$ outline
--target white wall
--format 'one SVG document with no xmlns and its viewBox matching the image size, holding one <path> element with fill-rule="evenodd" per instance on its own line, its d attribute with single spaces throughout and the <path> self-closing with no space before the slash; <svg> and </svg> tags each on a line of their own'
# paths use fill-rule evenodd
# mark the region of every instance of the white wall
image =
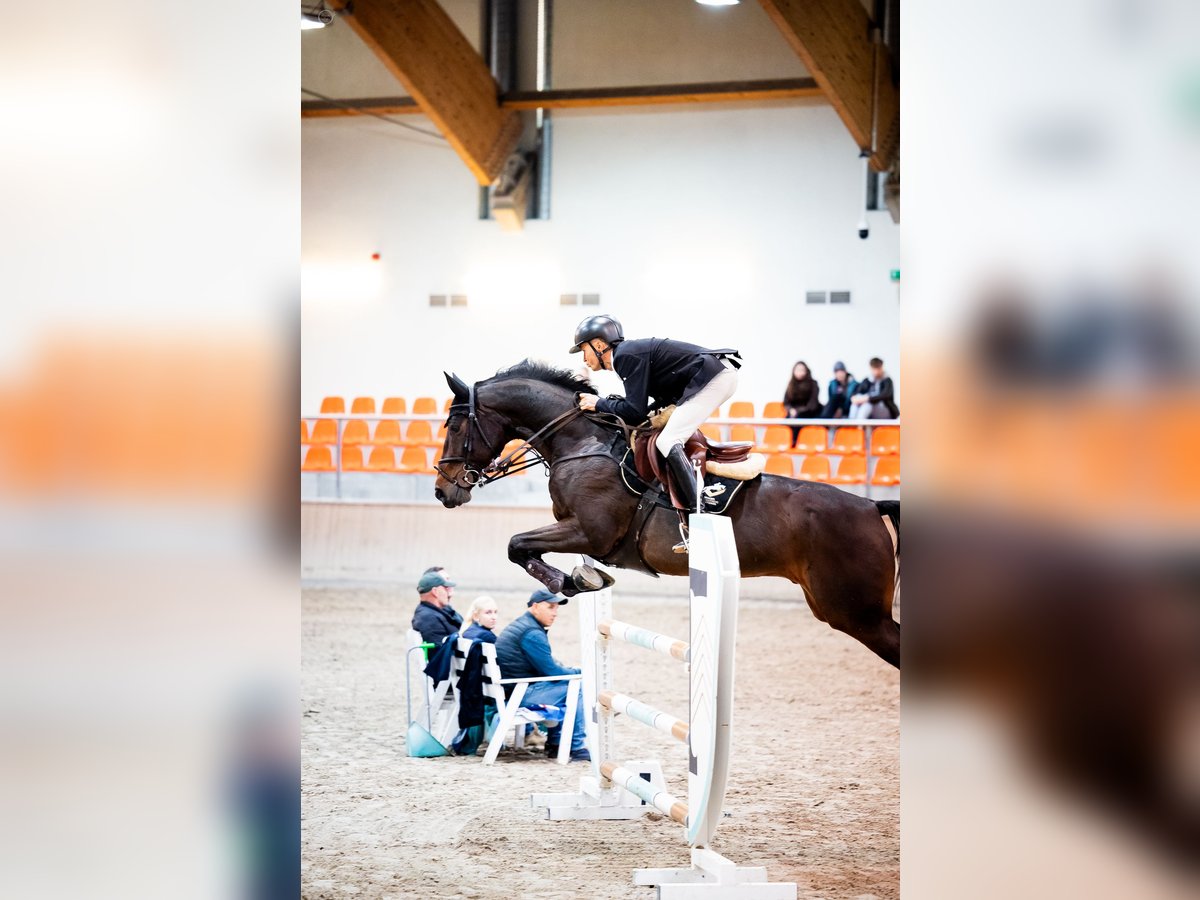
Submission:
<svg viewBox="0 0 1200 900">
<path fill-rule="evenodd" d="M 476 380 L 529 355 L 568 365 L 579 361 L 565 353 L 576 321 L 595 308 L 561 308 L 560 293 L 599 292 L 602 310 L 621 318 L 629 336 L 661 336 L 741 349 L 746 360 L 740 396 L 760 402 L 780 396 L 794 359 L 805 358 L 823 383 L 838 358 L 861 376 L 871 355 L 882 355 L 898 382 L 899 301 L 888 270 L 899 267 L 898 229 L 884 212 L 870 214 L 871 238 L 862 242 L 855 233 L 863 194 L 862 167 L 852 140 L 829 105 L 814 102 L 753 108 L 698 106 L 555 114 L 551 219 L 512 235 L 477 217 L 477 186 L 460 159 L 443 143 L 370 118 L 310 119 L 303 124 L 303 331 L 302 412 L 313 413 L 323 395 L 446 395 L 442 368 Z M 854 300 L 848 307 L 805 306 L 808 289 L 850 289 Z M 468 309 L 430 309 L 431 293 L 466 293 Z M 431 129 L 426 119 L 409 116 L 405 122 Z"/>
</svg>

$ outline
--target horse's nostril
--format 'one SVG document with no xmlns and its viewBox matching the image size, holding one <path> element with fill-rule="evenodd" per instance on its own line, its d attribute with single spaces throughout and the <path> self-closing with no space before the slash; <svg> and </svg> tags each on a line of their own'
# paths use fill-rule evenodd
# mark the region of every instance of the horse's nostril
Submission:
<svg viewBox="0 0 1200 900">
<path fill-rule="evenodd" d="M 444 492 L 438 487 L 435 491 L 435 498 L 440 501 L 445 499 Z"/>
</svg>

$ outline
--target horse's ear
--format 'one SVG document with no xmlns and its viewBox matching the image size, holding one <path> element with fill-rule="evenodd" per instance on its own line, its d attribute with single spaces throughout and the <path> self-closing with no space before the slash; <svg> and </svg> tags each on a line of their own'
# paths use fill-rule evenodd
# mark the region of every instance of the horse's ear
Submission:
<svg viewBox="0 0 1200 900">
<path fill-rule="evenodd" d="M 465 401 L 469 395 L 469 387 L 456 375 L 448 372 L 444 372 L 447 383 L 454 395 L 456 401 Z"/>
</svg>

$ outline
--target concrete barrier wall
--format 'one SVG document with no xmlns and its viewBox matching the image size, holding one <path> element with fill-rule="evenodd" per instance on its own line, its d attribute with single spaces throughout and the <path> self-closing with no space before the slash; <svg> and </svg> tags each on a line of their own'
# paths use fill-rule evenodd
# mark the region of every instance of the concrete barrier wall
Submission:
<svg viewBox="0 0 1200 900">
<path fill-rule="evenodd" d="M 446 567 L 464 592 L 533 590 L 537 583 L 507 559 L 507 543 L 513 534 L 553 523 L 553 516 L 548 508 L 477 506 L 473 503 L 454 510 L 426 504 L 363 503 L 310 501 L 302 503 L 302 577 L 306 582 L 337 581 L 392 582 L 415 585 L 423 569 L 436 564 Z M 616 591 L 640 595 L 687 594 L 686 578 L 665 576 L 657 579 L 634 572 L 611 569 L 618 581 Z M 802 589 L 780 578 L 744 579 L 742 597 L 803 601 Z M 579 561 L 575 555 L 551 554 L 546 559 L 567 572 Z"/>
</svg>

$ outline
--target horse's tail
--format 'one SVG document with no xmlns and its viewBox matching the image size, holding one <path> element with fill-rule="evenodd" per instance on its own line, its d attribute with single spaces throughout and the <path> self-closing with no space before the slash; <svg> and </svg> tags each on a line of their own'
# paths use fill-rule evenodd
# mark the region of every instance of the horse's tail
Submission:
<svg viewBox="0 0 1200 900">
<path fill-rule="evenodd" d="M 900 526 L 900 501 L 896 500 L 880 500 L 874 502 L 881 516 L 889 520 L 895 533 L 894 537 L 896 555 L 899 556 L 900 550 L 899 544 Z"/>
</svg>

